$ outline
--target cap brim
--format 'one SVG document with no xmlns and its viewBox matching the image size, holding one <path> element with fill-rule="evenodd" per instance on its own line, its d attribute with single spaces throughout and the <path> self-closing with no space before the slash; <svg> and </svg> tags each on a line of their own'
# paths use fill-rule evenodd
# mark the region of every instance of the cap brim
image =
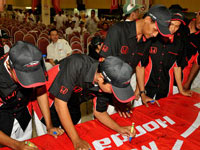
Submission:
<svg viewBox="0 0 200 150">
<path fill-rule="evenodd" d="M 119 88 L 117 87 L 112 85 L 112 90 L 113 94 L 118 101 L 122 103 L 126 103 L 131 101 L 135 99 L 135 97 L 133 89 L 132 89 L 131 85 L 128 86 L 124 88 Z"/>
<path fill-rule="evenodd" d="M 186 25 L 185 21 L 181 19 L 176 18 L 172 18 L 174 19 L 171 19 L 171 21 L 180 21 L 180 22 L 184 24 L 182 25 Z"/>
<path fill-rule="evenodd" d="M 169 27 L 167 26 L 165 26 L 156 21 L 155 22 L 155 23 L 160 34 L 165 37 L 169 37 L 172 36 L 169 30 Z"/>
<path fill-rule="evenodd" d="M 28 88 L 32 88 L 44 85 L 46 84 L 46 81 L 43 69 L 42 68 L 41 66 L 38 70 L 30 72 L 25 72 L 14 69 L 14 71 L 17 77 L 19 84 L 23 87 Z"/>
</svg>

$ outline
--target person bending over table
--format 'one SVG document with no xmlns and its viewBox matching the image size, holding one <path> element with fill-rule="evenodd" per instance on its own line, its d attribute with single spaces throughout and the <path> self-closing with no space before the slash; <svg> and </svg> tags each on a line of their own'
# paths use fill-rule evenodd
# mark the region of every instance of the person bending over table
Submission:
<svg viewBox="0 0 200 150">
<path fill-rule="evenodd" d="M 62 60 L 59 65 L 56 66 L 49 70 L 49 78 L 51 78 L 51 75 L 56 74 L 54 80 L 49 89 L 50 94 L 55 97 L 51 110 L 53 110 L 54 105 L 61 123 L 63 127 L 72 141 L 73 145 L 76 150 L 87 150 L 91 147 L 87 142 L 80 138 L 73 124 L 77 124 L 81 120 L 80 104 L 82 100 L 89 96 L 88 100 L 89 99 L 93 98 L 95 93 L 99 100 L 106 99 L 105 95 L 110 95 L 114 94 L 115 98 L 121 99 L 121 102 L 126 102 L 130 101 L 134 99 L 134 94 L 133 90 L 130 85 L 130 80 L 132 73 L 132 68 L 128 64 L 124 62 L 120 59 L 112 56 L 108 57 L 101 63 L 97 61 L 86 55 L 74 54 Z M 103 124 L 118 132 L 122 134 L 134 136 L 135 132 L 130 134 L 131 126 L 122 127 L 115 123 L 107 114 L 108 121 L 104 120 Z M 51 117 L 56 126 L 59 126 L 59 122 L 55 119 L 56 115 Z M 100 116 L 95 112 L 97 119 Z"/>
</svg>

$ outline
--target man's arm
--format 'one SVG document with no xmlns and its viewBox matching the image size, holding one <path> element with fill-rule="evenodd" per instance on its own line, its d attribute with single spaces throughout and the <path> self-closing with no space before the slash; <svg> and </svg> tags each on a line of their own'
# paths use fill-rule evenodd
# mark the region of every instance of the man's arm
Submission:
<svg viewBox="0 0 200 150">
<path fill-rule="evenodd" d="M 121 134 L 126 136 L 130 136 L 134 137 L 135 135 L 135 129 L 133 134 L 132 132 L 131 134 L 131 126 L 123 126 L 123 127 L 119 125 L 109 116 L 107 112 L 99 112 L 95 110 L 94 109 L 94 114 L 97 119 L 103 124 L 113 130 Z"/>
<path fill-rule="evenodd" d="M 74 146 L 75 150 L 78 149 L 88 150 L 88 149 L 92 147 L 85 141 L 80 138 L 77 132 L 73 123 L 68 109 L 67 102 L 64 102 L 63 100 L 56 98 L 55 99 L 55 107 L 57 112 L 62 125 L 70 138 L 71 139 Z"/>
<path fill-rule="evenodd" d="M 183 88 L 181 81 L 181 74 L 182 70 L 181 67 L 174 67 L 174 73 L 176 82 L 180 93 L 185 96 L 191 96 L 192 94 L 192 92 L 190 91 L 185 91 Z"/>
<path fill-rule="evenodd" d="M 145 91 L 145 68 L 140 66 L 138 66 L 137 65 L 136 70 L 137 84 L 139 88 L 140 91 Z M 148 104 L 146 104 L 150 101 L 152 101 L 152 98 L 151 98 L 145 95 L 147 94 L 143 93 L 141 94 L 141 98 L 146 107 L 148 107 Z M 157 104 L 159 107 L 159 103 L 156 101 L 155 101 Z"/>
<path fill-rule="evenodd" d="M 191 87 L 191 85 L 193 81 L 197 75 L 199 71 L 200 67 L 198 64 L 194 63 L 190 72 L 188 79 L 184 85 L 185 86 L 183 86 L 185 90 L 189 90 Z"/>
<path fill-rule="evenodd" d="M 18 141 L 11 138 L 5 134 L 1 131 L 0 132 L 0 148 L 1 146 L 1 145 L 10 147 L 11 149 L 16 150 L 38 150 L 38 148 L 34 148 L 27 145 L 23 142 Z"/>
<path fill-rule="evenodd" d="M 37 100 L 40 107 L 42 113 L 44 117 L 48 133 L 54 136 L 55 137 L 56 137 L 63 134 L 64 132 L 64 130 L 59 128 L 54 128 L 51 121 L 50 111 L 49 106 L 48 97 L 46 91 L 46 87 L 44 86 L 40 87 L 38 87 L 37 90 Z M 52 133 L 54 132 L 58 133 L 56 135 Z"/>
</svg>

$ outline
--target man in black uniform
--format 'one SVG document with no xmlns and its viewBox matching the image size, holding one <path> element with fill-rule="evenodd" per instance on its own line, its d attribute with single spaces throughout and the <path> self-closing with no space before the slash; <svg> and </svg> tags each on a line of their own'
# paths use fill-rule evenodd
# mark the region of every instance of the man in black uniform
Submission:
<svg viewBox="0 0 200 150">
<path fill-rule="evenodd" d="M 165 6 L 161 5 L 157 5 L 152 7 L 151 7 L 147 14 L 145 18 L 137 21 L 133 21 L 127 22 L 128 21 L 118 23 L 112 26 L 109 30 L 102 49 L 100 53 L 101 56 L 105 58 L 108 56 L 117 56 L 119 57 L 126 62 L 130 64 L 136 74 L 138 86 L 139 86 L 140 94 L 141 95 L 143 100 L 148 100 L 152 99 L 148 97 L 143 93 L 145 92 L 144 85 L 144 63 L 147 58 L 148 60 L 148 50 L 151 44 L 151 40 L 147 40 L 152 37 L 156 37 L 158 33 L 159 33 L 164 36 L 170 36 L 170 33 L 168 27 L 171 19 L 169 11 Z M 134 93 L 139 96 L 139 91 L 138 91 Z"/>
<path fill-rule="evenodd" d="M 46 86 L 50 86 L 49 90 L 50 94 L 50 98 L 54 96 L 55 104 L 54 104 L 60 120 L 63 127 L 71 139 L 75 149 L 79 149 L 88 150 L 90 147 L 88 143 L 80 138 L 73 125 L 78 123 L 81 117 L 80 108 L 80 104 L 86 97 L 90 96 L 91 99 L 93 94 L 95 94 L 100 100 L 97 102 L 105 106 L 109 101 L 107 94 L 109 98 L 113 93 L 117 99 L 121 102 L 128 102 L 134 99 L 134 93 L 132 88 L 130 85 L 130 80 L 132 73 L 132 69 L 129 65 L 118 58 L 113 56 L 107 57 L 104 61 L 100 63 L 97 61 L 86 55 L 74 54 L 63 60 L 59 64 L 48 71 L 49 77 L 49 82 Z M 112 129 L 119 132 L 123 134 L 135 136 L 130 132 L 131 126 L 122 127 L 115 123 L 112 119 L 107 116 L 108 120 L 103 122 L 106 125 Z M 52 121 L 57 125 L 59 125 L 54 118 Z M 54 110 L 51 108 L 52 114 Z M 99 93 L 100 90 L 103 93 Z M 109 123 L 112 122 L 112 124 Z"/>
<path fill-rule="evenodd" d="M 181 74 L 182 70 L 181 67 L 184 68 L 187 64 L 184 53 L 184 44 L 182 38 L 178 32 L 177 34 L 177 31 L 182 23 L 185 24 L 184 20 L 184 16 L 182 12 L 178 10 L 170 10 L 172 15 L 171 23 L 169 27 L 169 29 L 172 35 L 170 38 L 159 35 L 155 38 L 152 40 L 152 44 L 149 50 L 150 55 L 149 62 L 149 63 L 145 69 L 145 78 L 146 84 L 145 88 L 147 93 L 145 94 L 148 96 L 152 98 L 158 99 L 172 95 L 173 95 L 174 76 L 175 76 L 176 82 L 180 93 L 186 96 L 191 96 L 191 92 L 189 91 L 185 91 L 182 86 L 181 79 Z M 143 101 L 146 106 L 148 106 L 147 101 Z"/>
<path fill-rule="evenodd" d="M 19 41 L 12 47 L 9 53 L 0 58 L 0 71 L 1 69 L 0 78 L 0 144 L 4 145 L 16 150 L 28 149 L 33 150 L 36 149 L 29 147 L 23 142 L 16 141 L 18 140 L 22 141 L 31 138 L 32 133 L 31 116 L 32 112 L 30 100 L 33 99 L 34 101 L 34 96 L 37 96 L 38 103 L 44 116 L 48 131 L 51 135 L 55 130 L 60 136 L 63 132 L 63 129 L 53 128 L 53 127 L 51 122 L 47 96 L 45 89 L 45 81 L 46 83 L 44 72 L 42 65 L 42 53 L 34 46 L 25 42 Z"/>
<path fill-rule="evenodd" d="M 188 64 L 183 71 L 183 85 L 186 90 L 191 88 L 192 83 L 195 78 L 197 75 L 199 71 L 200 67 L 200 43 L 199 45 L 200 37 L 200 11 L 199 11 L 196 16 L 196 18 L 192 19 L 188 25 L 189 29 L 185 28 L 188 30 L 188 34 L 189 34 L 186 39 L 186 43 L 188 43 L 188 45 L 186 51 L 187 56 Z"/>
</svg>

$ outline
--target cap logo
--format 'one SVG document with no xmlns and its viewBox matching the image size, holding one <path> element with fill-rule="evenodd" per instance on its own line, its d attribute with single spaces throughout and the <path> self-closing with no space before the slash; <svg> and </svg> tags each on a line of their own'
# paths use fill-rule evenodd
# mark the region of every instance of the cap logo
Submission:
<svg viewBox="0 0 200 150">
<path fill-rule="evenodd" d="M 111 80 L 103 70 L 102 72 L 103 76 L 110 82 L 111 82 Z"/>
<path fill-rule="evenodd" d="M 130 11 L 134 6 L 134 4 L 129 4 L 127 7 L 127 11 Z"/>
<path fill-rule="evenodd" d="M 173 14 L 181 17 L 183 17 L 182 14 L 178 13 L 175 13 L 177 14 Z"/>
<path fill-rule="evenodd" d="M 37 66 L 39 63 L 39 61 L 33 61 L 29 63 L 24 65 L 24 67 L 30 67 Z"/>
<path fill-rule="evenodd" d="M 155 16 L 151 13 L 148 14 L 155 20 L 157 20 L 157 17 Z"/>
</svg>

